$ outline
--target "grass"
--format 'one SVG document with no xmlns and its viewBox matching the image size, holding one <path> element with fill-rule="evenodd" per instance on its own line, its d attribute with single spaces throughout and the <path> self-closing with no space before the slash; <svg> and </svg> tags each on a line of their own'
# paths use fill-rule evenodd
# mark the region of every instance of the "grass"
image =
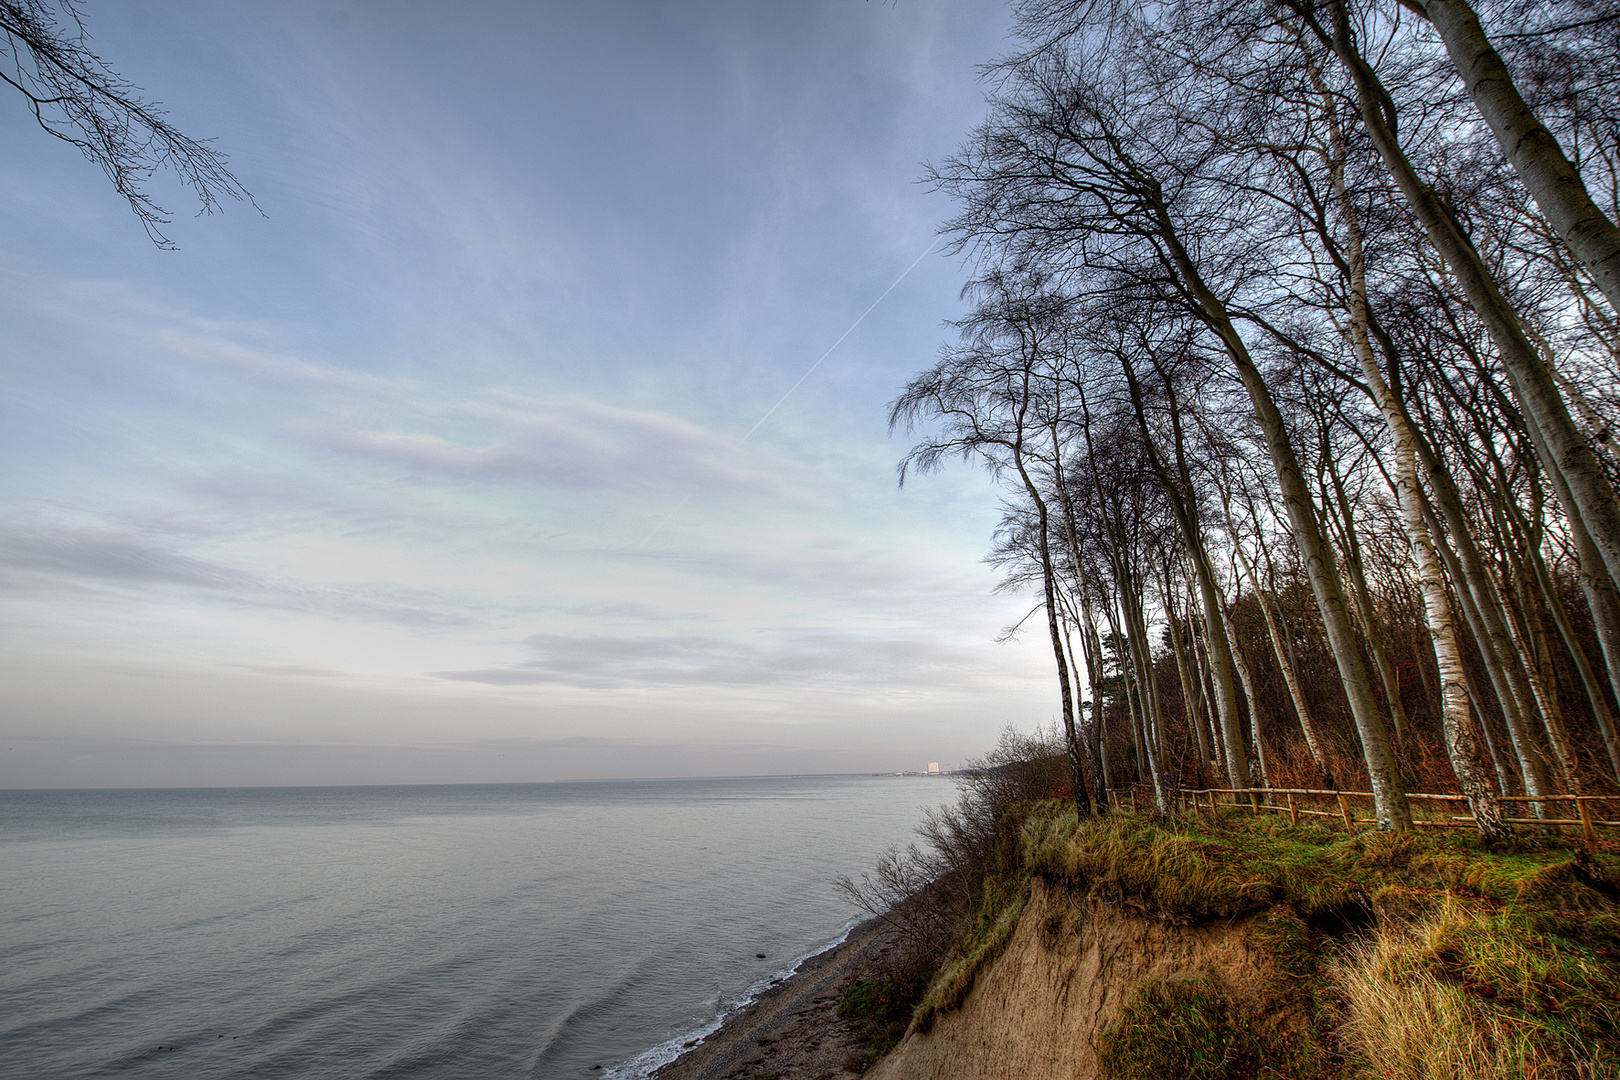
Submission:
<svg viewBox="0 0 1620 1080">
<path fill-rule="evenodd" d="M 1146 981 L 1138 986 L 1114 1023 L 1098 1039 L 1098 1059 L 1106 1074 L 1115 1080 L 1251 1080 L 1262 1077 L 1287 1077 L 1299 1080 L 1323 1074 L 1315 1056 L 1284 1032 L 1268 1031 L 1259 1009 L 1232 996 L 1219 981 L 1206 975 L 1187 979 Z"/>
<path fill-rule="evenodd" d="M 1449 895 L 1436 911 L 1411 925 L 1382 928 L 1375 938 L 1353 947 L 1337 965 L 1336 978 L 1346 997 L 1346 1037 L 1380 1075 L 1395 1076 L 1555 1077 L 1620 1076 L 1620 964 L 1591 944 L 1541 931 L 1533 911 L 1523 903 L 1498 906 Z"/>
<path fill-rule="evenodd" d="M 1116 1080 L 1153 1076 L 1205 1077 L 1328 1074 L 1400 1078 L 1620 1077 L 1620 855 L 1612 842 L 1591 853 L 1559 837 L 1522 842 L 1511 851 L 1487 852 L 1467 836 L 1435 832 L 1344 834 L 1233 811 L 1211 819 L 1148 820 L 1111 814 L 1082 823 L 1053 803 L 1028 815 L 1020 845 L 1026 871 L 1156 917 L 1188 924 L 1255 914 L 1250 941 L 1270 958 L 1274 975 L 1264 1000 L 1238 1003 L 1208 976 L 1142 986 L 1098 1044 L 1107 1073 Z M 1312 1018 L 1313 1031 L 1302 1039 L 1268 1035 L 1259 1018 L 1293 1004 Z"/>
<path fill-rule="evenodd" d="M 1234 1021 L 1232 1004 L 1217 981 L 1204 977 L 1177 981 L 1155 980 L 1139 985 L 1115 1022 L 1103 1033 L 1098 1046 L 1099 1060 L 1110 1076 L 1123 1080 L 1155 1080 L 1160 1077 L 1177 1076 L 1190 1080 L 1219 1080 L 1250 1075 L 1255 1043 L 1247 1023 Z"/>
<path fill-rule="evenodd" d="M 985 884 L 984 896 L 962 941 L 930 985 L 915 1009 L 911 1024 L 913 1030 L 927 1031 L 940 1013 L 954 1009 L 966 998 L 982 968 L 1000 954 L 1012 936 L 1027 899 L 1028 879 L 1025 875 L 1008 880 L 988 879 Z"/>
<path fill-rule="evenodd" d="M 968 915 L 974 885 L 952 894 L 953 918 L 964 921 L 954 946 L 877 979 L 850 987 L 839 1014 L 873 1017 L 878 1056 L 905 1030 L 926 1030 L 967 997 L 986 966 L 1003 951 L 1023 913 L 1031 877 L 1154 918 L 1187 925 L 1245 919 L 1247 942 L 1263 958 L 1264 990 L 1241 998 L 1207 971 L 1141 985 L 1096 1044 L 1112 1080 L 1153 1077 L 1287 1077 L 1493 1080 L 1505 1076 L 1620 1079 L 1620 844 L 1604 840 L 1590 853 L 1569 838 L 1539 836 L 1490 852 L 1461 830 L 1354 834 L 1229 807 L 1213 816 L 1154 821 L 1112 813 L 1078 822 L 1068 801 L 1000 803 L 994 815 L 962 812 L 963 822 L 995 821 L 994 836 L 969 880 L 985 882 Z M 1041 929 L 1046 940 L 1061 930 L 1062 912 L 1053 912 Z"/>
<path fill-rule="evenodd" d="M 1505 853 L 1487 853 L 1468 837 L 1435 832 L 1365 833 L 1350 837 L 1312 825 L 1290 826 L 1288 822 L 1229 811 L 1217 819 L 1172 819 L 1156 824 L 1147 819 L 1111 814 L 1080 823 L 1053 805 L 1025 820 L 1021 851 L 1028 871 L 1176 921 L 1191 922 L 1232 917 L 1287 902 L 1305 919 L 1360 918 L 1358 910 L 1393 916 L 1423 911 L 1448 889 L 1504 901 L 1539 898 L 1550 912 L 1570 903 L 1599 918 L 1607 934 L 1620 932 L 1615 905 L 1586 881 L 1620 878 L 1620 858 L 1610 852 L 1593 856 L 1582 871 L 1574 844 L 1554 838 Z"/>
</svg>

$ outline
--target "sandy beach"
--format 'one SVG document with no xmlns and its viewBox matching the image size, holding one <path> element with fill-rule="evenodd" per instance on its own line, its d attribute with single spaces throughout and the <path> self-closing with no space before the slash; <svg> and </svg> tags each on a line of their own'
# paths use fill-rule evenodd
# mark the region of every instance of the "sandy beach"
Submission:
<svg viewBox="0 0 1620 1080">
<path fill-rule="evenodd" d="M 842 944 L 806 960 L 794 975 L 762 993 L 759 998 L 681 1056 L 653 1073 L 657 1080 L 746 1080 L 758 1076 L 773 1076 L 783 1080 L 838 1080 L 859 1075 L 867 1064 L 856 1021 L 839 1020 L 835 1011 L 847 984 L 862 973 L 871 962 L 896 948 L 894 931 L 875 917 L 857 926 Z"/>
</svg>

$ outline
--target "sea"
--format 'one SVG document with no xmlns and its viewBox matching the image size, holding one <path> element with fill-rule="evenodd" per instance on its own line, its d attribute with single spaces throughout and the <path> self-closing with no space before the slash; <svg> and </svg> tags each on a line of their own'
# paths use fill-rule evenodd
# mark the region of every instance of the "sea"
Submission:
<svg viewBox="0 0 1620 1080">
<path fill-rule="evenodd" d="M 238 1078 L 643 1078 L 807 957 L 837 942 L 864 916 L 835 890 L 834 878 L 869 871 L 884 848 L 910 842 L 926 808 L 955 801 L 954 784 L 937 777 L 841 776 L 444 786 L 0 791 L 0 1077 L 39 1080 L 113 1076 L 144 1080 Z"/>
</svg>

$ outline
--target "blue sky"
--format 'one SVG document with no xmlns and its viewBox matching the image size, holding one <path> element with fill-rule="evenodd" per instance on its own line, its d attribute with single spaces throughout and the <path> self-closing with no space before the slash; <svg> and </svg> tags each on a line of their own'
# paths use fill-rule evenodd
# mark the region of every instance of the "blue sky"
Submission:
<svg viewBox="0 0 1620 1080">
<path fill-rule="evenodd" d="M 1054 713 L 1051 662 L 1039 636 L 994 643 L 1030 600 L 999 595 L 981 558 L 998 513 L 989 479 L 966 466 L 895 486 L 904 437 L 887 435 L 884 406 L 943 341 L 965 271 L 959 259 L 927 255 L 773 413 L 770 409 L 929 246 L 949 204 L 917 181 L 923 163 L 950 153 L 984 111 L 974 67 L 1003 49 L 1009 15 L 995 2 L 264 3 L 86 3 L 92 46 L 193 136 L 213 137 L 257 202 L 205 217 L 161 176 L 155 185 L 180 251 L 157 250 L 96 168 L 34 128 L 20 98 L 0 96 L 0 358 L 7 390 L 0 400 L 1 786 L 446 782 L 903 769 L 980 754 L 1004 724 L 1044 724 Z"/>
</svg>

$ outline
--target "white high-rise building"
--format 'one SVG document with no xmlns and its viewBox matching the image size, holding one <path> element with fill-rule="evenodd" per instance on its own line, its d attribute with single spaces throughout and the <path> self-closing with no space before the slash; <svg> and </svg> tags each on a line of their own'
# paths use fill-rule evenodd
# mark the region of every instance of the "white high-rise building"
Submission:
<svg viewBox="0 0 1620 1080">
<path fill-rule="evenodd" d="M 938 774 L 940 771 L 939 763 L 935 762 L 929 762 L 927 769 L 928 774 Z"/>
</svg>

